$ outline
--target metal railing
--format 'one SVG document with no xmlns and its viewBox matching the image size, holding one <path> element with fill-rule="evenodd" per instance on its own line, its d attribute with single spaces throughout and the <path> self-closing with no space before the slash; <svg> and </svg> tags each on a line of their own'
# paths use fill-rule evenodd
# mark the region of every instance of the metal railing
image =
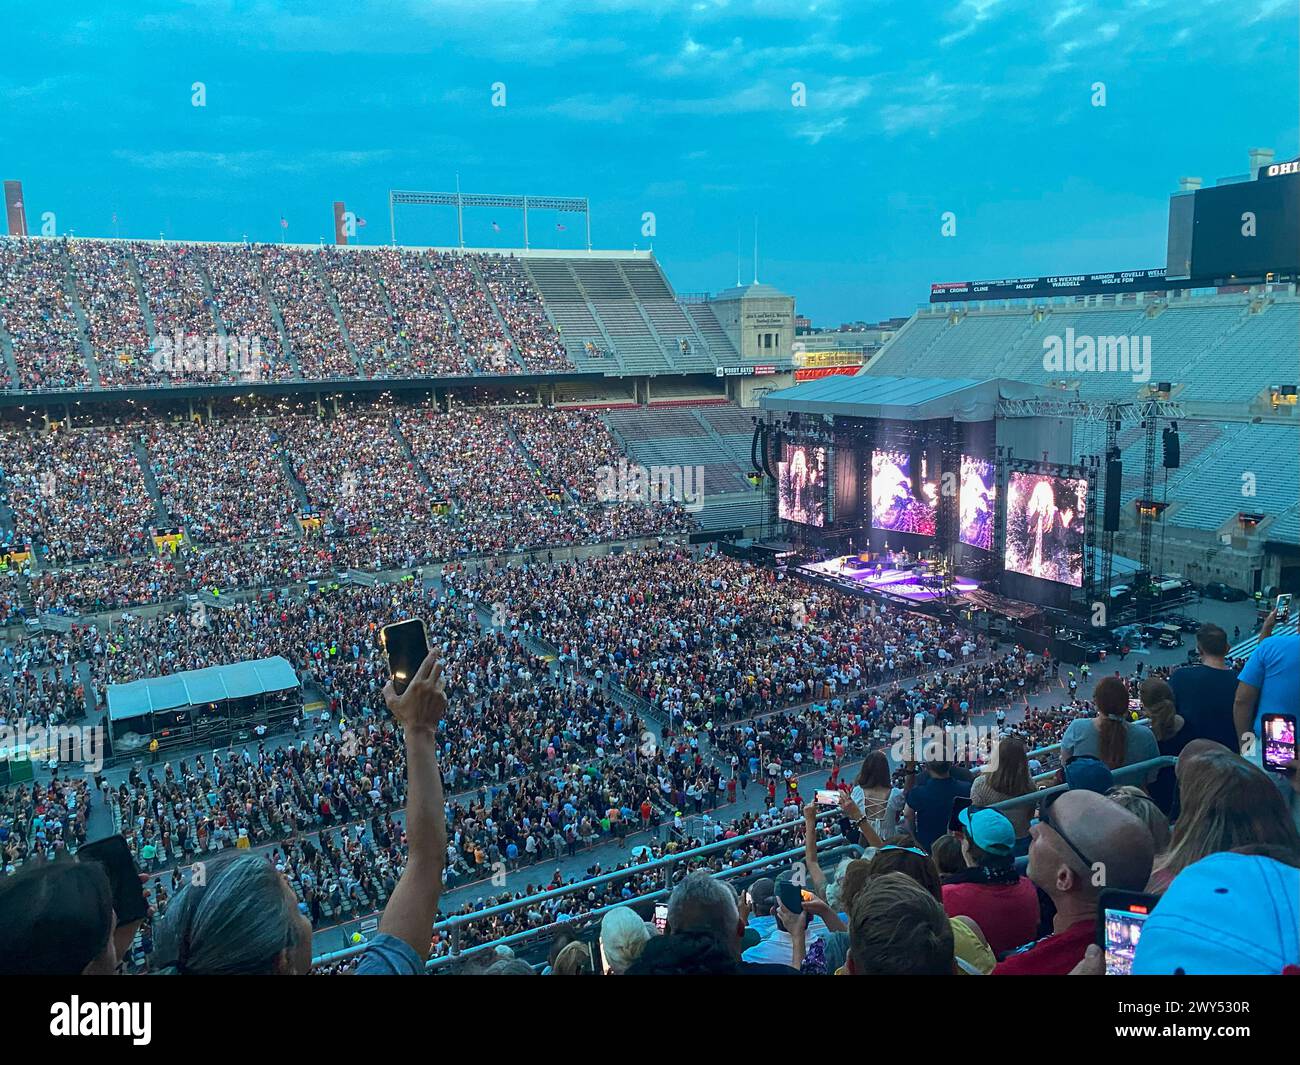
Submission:
<svg viewBox="0 0 1300 1065">
<path fill-rule="evenodd" d="M 484 951 L 545 935 L 560 924 L 587 923 L 616 907 L 651 903 L 668 896 L 673 888 L 673 871 L 676 864 L 736 849 L 760 838 L 793 829 L 802 830 L 805 821 L 800 818 L 735 837 L 577 881 L 517 900 L 446 918 L 435 923 L 430 932 L 449 934 L 451 941 L 451 953 L 428 960 L 427 969 L 432 971 Z M 553 922 L 460 950 L 461 929 L 475 923 L 606 884 L 660 871 L 663 875 L 664 887 L 598 908 L 567 922 Z M 711 873 L 716 878 L 727 879 L 801 859 L 806 849 L 801 846 Z M 312 967 L 333 964 L 364 952 L 370 944 L 358 944 L 313 958 Z M 862 848 L 837 834 L 817 841 L 818 854 L 837 854 L 842 850 Z M 818 817 L 818 822 L 824 822 L 840 816 L 838 811 L 832 810 Z"/>
<path fill-rule="evenodd" d="M 1140 782 L 1153 772 L 1176 765 L 1177 757 L 1170 755 L 1163 755 L 1155 758 L 1116 768 L 1111 771 L 1114 782 L 1118 785 L 1136 777 Z M 1004 812 L 1022 806 L 1036 805 L 1046 797 L 1070 790 L 1068 785 L 1062 784 L 1040 789 L 993 804 L 988 808 Z M 1055 777 L 1056 771 L 1034 777 L 1034 782 Z"/>
</svg>

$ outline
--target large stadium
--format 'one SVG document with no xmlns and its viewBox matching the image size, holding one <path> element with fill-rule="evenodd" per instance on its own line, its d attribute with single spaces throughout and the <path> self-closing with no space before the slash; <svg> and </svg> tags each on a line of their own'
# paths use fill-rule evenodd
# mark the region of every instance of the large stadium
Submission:
<svg viewBox="0 0 1300 1065">
<path fill-rule="evenodd" d="M 233 186 L 270 220 L 234 237 L 222 206 L 132 189 L 127 149 L 76 191 L 31 142 L 6 155 L 0 293 L 0 971 L 13 974 L 850 975 L 1230 975 L 1296 972 L 1300 959 L 1300 797 L 1295 754 L 1300 603 L 1300 165 L 1281 109 L 1261 135 L 1291 148 L 1186 149 L 1189 166 L 1247 167 L 1217 178 L 1115 179 L 1081 209 L 1040 220 L 1034 259 L 998 240 L 950 259 L 894 251 L 913 297 L 837 288 L 840 265 L 802 252 L 798 236 L 732 211 L 738 250 L 703 222 L 678 243 L 610 240 L 600 212 L 622 195 L 593 158 L 583 189 L 541 168 L 515 187 L 441 159 L 369 174 L 354 194 L 337 171 L 268 150 Z M 1149 239 L 1073 249 L 1142 199 Z M 490 4 L 449 4 L 447 42 L 479 40 L 460 17 Z M 221 87 L 194 80 L 189 106 L 209 109 Z M 289 216 L 309 215 L 324 235 L 291 237 Z M 719 195 L 682 180 L 682 205 Z M 271 187 L 280 158 L 302 188 Z M 1056 199 L 1042 179 L 1017 194 Z M 1277 54 L 1295 55 L 1294 23 Z"/>
</svg>

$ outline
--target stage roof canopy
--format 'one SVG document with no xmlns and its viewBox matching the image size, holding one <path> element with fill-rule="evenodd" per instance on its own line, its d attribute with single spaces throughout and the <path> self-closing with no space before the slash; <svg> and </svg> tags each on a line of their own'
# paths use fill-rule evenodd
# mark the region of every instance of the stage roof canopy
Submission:
<svg viewBox="0 0 1300 1065">
<path fill-rule="evenodd" d="M 1052 394 L 1039 387 L 1007 379 L 981 379 L 898 377 L 861 373 L 854 376 L 829 376 L 770 393 L 761 400 L 763 410 L 911 421 L 934 419 L 952 419 L 963 423 L 992 420 L 999 399 L 1036 399 Z"/>
<path fill-rule="evenodd" d="M 126 720 L 156 712 L 286 690 L 299 687 L 299 679 L 289 662 L 280 655 L 267 658 L 205 668 L 108 686 L 107 696 L 109 721 Z"/>
</svg>

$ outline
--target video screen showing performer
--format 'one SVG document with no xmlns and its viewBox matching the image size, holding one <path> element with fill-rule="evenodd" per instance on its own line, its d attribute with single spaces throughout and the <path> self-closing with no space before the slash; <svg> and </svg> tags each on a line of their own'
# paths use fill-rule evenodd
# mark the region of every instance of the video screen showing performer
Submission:
<svg viewBox="0 0 1300 1065">
<path fill-rule="evenodd" d="M 992 462 L 963 454 L 961 461 L 961 475 L 959 500 L 960 518 L 959 538 L 962 543 L 984 550 L 991 550 L 993 543 L 994 510 L 996 495 L 994 467 Z"/>
<path fill-rule="evenodd" d="M 790 445 L 787 460 L 778 464 L 778 510 L 780 519 L 821 528 L 825 525 L 826 451 L 824 447 L 809 445 Z"/>
<path fill-rule="evenodd" d="M 937 523 L 937 486 L 933 480 L 922 480 L 920 498 L 913 494 L 911 479 L 910 457 L 907 453 L 896 451 L 874 451 L 872 457 L 871 505 L 871 523 L 873 528 L 931 536 L 935 535 Z"/>
<path fill-rule="evenodd" d="M 1009 570 L 1030 576 L 1078 587 L 1082 581 L 1087 480 L 1014 472 L 1010 475 L 1007 492 L 1005 567 Z"/>
</svg>

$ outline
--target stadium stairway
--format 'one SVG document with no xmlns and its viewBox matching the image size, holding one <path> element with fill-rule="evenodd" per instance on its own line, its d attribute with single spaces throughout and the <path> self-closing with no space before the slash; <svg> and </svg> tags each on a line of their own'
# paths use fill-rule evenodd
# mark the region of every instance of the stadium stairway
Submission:
<svg viewBox="0 0 1300 1065">
<path fill-rule="evenodd" d="M 145 444 L 140 439 L 132 442 L 133 453 L 141 472 L 143 481 L 153 505 L 158 527 L 171 527 L 174 522 L 183 523 L 179 517 L 174 518 L 167 510 L 158 488 L 154 469 Z M 188 539 L 188 529 L 185 530 Z"/>
<path fill-rule="evenodd" d="M 298 478 L 294 469 L 293 463 L 281 440 L 277 453 L 287 482 L 290 486 L 299 508 L 300 513 L 307 513 L 310 507 L 310 501 L 305 487 Z"/>
<path fill-rule="evenodd" d="M 346 324 L 335 290 L 326 272 L 320 255 L 314 251 L 311 256 L 314 271 L 323 291 L 355 368 L 356 375 L 361 379 L 367 376 L 366 369 Z"/>
<path fill-rule="evenodd" d="M 157 330 L 154 317 L 149 304 L 142 274 L 132 247 L 128 244 L 126 248 L 125 259 L 136 294 L 138 304 L 150 343 L 157 344 Z"/>
<path fill-rule="evenodd" d="M 215 290 L 202 255 L 194 255 L 193 264 L 202 286 L 204 295 L 208 303 L 208 311 L 213 323 L 217 335 L 223 338 L 227 337 L 228 333 L 221 315 L 218 310 L 218 303 Z"/>
<path fill-rule="evenodd" d="M 390 322 L 396 324 L 397 318 L 388 290 L 385 280 L 379 271 L 376 257 L 368 255 L 363 258 L 367 272 L 375 282 L 383 303 L 384 308 Z M 414 365 L 414 354 L 411 348 L 409 338 L 396 332 L 394 336 L 405 354 L 408 365 Z"/>
<path fill-rule="evenodd" d="M 629 260 L 616 262 L 615 267 L 636 298 L 651 327 L 670 348 L 671 357 L 682 371 L 711 372 L 716 365 L 707 338 L 677 302 L 669 284 L 655 261 Z M 679 343 L 684 340 L 689 344 L 689 351 L 682 352 Z"/>
<path fill-rule="evenodd" d="M 280 309 L 273 297 L 264 272 L 260 258 L 255 258 L 256 268 L 262 297 L 265 301 L 273 322 L 276 328 L 280 347 L 292 369 L 294 379 L 303 380 L 303 373 L 296 354 L 290 342 Z"/>
<path fill-rule="evenodd" d="M 65 295 L 78 323 L 78 339 L 86 365 L 91 388 L 100 388 L 102 384 L 97 363 L 89 337 L 90 332 L 88 319 L 80 300 L 73 272 L 71 258 L 68 254 L 66 245 L 61 243 L 59 247 L 59 254 L 62 258 L 64 269 L 64 287 Z"/>
<path fill-rule="evenodd" d="M 692 408 L 690 412 L 695 419 L 702 427 L 718 448 L 719 452 L 731 458 L 734 454 L 733 450 L 726 440 L 722 437 L 713 424 L 706 419 L 701 410 Z M 752 491 L 752 486 L 745 479 L 742 470 L 737 469 L 734 475 L 739 484 L 743 485 L 745 489 Z"/>
<path fill-rule="evenodd" d="M 560 259 L 524 259 L 519 262 L 526 277 L 539 296 L 544 312 L 559 334 L 568 354 L 578 369 L 625 375 L 627 368 L 610 338 L 594 315 L 588 301 L 567 261 Z M 591 358 L 584 345 L 589 342 L 609 353 L 609 358 Z"/>
<path fill-rule="evenodd" d="M 448 322 L 453 323 L 453 333 L 462 356 L 474 374 L 484 374 L 483 370 L 474 357 L 466 343 L 459 327 L 459 318 L 454 312 L 436 273 L 425 256 L 421 255 L 418 260 L 421 268 L 428 273 L 432 289 L 437 293 L 439 304 Z"/>
<path fill-rule="evenodd" d="M 541 478 L 541 470 L 535 459 L 512 425 L 507 421 L 504 426 L 505 433 L 512 442 L 528 467 Z M 566 493 L 570 500 L 576 503 L 581 502 L 572 491 L 566 487 Z"/>
<path fill-rule="evenodd" d="M 518 341 L 502 313 L 490 287 L 483 276 L 476 260 L 473 256 L 466 256 L 464 260 L 481 292 L 485 301 L 490 308 L 503 334 L 508 340 L 513 361 L 522 372 L 527 372 Z"/>
<path fill-rule="evenodd" d="M 399 421 L 394 417 L 389 424 L 390 434 L 397 443 L 403 454 L 410 463 L 426 490 L 433 491 L 433 485 L 428 473 L 416 458 L 409 442 L 401 430 Z"/>
<path fill-rule="evenodd" d="M 739 361 L 740 357 L 735 345 L 722 327 L 712 306 L 707 303 L 681 303 L 681 308 L 705 338 L 716 364 L 730 363 Z"/>
<path fill-rule="evenodd" d="M 12 339 L 1 320 L 0 322 L 0 359 L 2 359 L 6 379 L 11 383 L 9 387 L 16 388 L 20 386 L 21 376 L 14 355 Z"/>
</svg>

